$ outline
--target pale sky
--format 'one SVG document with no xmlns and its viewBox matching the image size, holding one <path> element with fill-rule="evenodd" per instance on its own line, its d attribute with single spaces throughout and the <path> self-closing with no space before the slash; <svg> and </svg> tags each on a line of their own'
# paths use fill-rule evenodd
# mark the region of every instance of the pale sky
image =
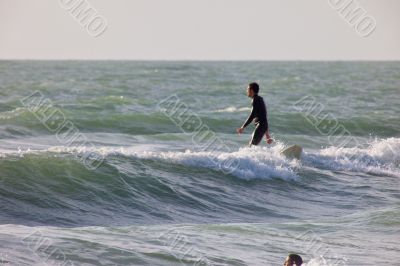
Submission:
<svg viewBox="0 0 400 266">
<path fill-rule="evenodd" d="M 339 1 L 349 2 L 353 0 L 87 0 L 88 4 L 95 8 L 101 18 L 100 23 L 107 21 L 107 27 L 100 36 L 94 37 L 78 22 L 70 11 L 63 8 L 67 2 L 84 0 L 0 0 L 0 59 L 105 59 L 160 60 L 400 60 L 400 0 L 355 0 L 366 12 L 365 16 L 371 16 L 376 22 L 376 29 L 367 37 L 363 37 L 330 5 Z"/>
</svg>

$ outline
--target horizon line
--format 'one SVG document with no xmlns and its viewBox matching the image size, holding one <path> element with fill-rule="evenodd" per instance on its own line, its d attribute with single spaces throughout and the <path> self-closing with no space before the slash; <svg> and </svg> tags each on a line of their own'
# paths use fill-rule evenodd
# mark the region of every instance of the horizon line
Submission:
<svg viewBox="0 0 400 266">
<path fill-rule="evenodd" d="M 0 58 L 0 61 L 121 61 L 144 62 L 400 62 L 400 59 L 118 59 L 114 58 L 108 59 L 96 59 L 74 58 L 50 58 L 46 59 L 34 58 L 25 59 L 19 58 Z"/>
</svg>

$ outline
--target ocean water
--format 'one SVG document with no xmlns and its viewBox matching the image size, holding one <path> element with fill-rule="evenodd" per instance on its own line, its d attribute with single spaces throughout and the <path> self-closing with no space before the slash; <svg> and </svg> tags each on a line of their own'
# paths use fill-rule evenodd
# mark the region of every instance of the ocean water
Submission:
<svg viewBox="0 0 400 266">
<path fill-rule="evenodd" d="M 287 253 L 299 253 L 308 265 L 400 265 L 400 62 L 219 62 L 37 61 L 0 61 L 0 265 L 282 265 Z M 250 112 L 251 103 L 245 94 L 247 83 L 258 80 L 267 106 L 273 145 L 262 144 L 257 147 L 247 148 L 253 125 L 247 128 L 245 134 L 238 136 L 235 132 Z M 279 151 L 293 144 L 300 144 L 304 150 L 300 160 L 284 157 Z"/>
</svg>

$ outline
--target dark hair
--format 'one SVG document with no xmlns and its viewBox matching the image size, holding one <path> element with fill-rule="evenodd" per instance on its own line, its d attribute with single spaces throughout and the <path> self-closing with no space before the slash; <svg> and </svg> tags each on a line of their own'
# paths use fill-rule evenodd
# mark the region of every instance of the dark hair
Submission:
<svg viewBox="0 0 400 266">
<path fill-rule="evenodd" d="M 302 258 L 299 255 L 295 254 L 289 254 L 288 257 L 291 263 L 295 263 L 296 265 L 297 266 L 301 266 L 303 262 Z"/>
<path fill-rule="evenodd" d="M 260 93 L 259 92 L 259 87 L 258 83 L 254 82 L 249 84 L 249 88 L 256 94 Z"/>
</svg>

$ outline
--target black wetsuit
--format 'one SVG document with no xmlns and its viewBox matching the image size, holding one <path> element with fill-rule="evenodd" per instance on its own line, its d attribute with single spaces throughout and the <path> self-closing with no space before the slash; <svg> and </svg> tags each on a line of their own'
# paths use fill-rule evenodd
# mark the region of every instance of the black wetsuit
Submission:
<svg viewBox="0 0 400 266">
<path fill-rule="evenodd" d="M 252 107 L 253 105 L 252 111 L 245 123 L 244 123 L 242 127 L 244 128 L 248 125 L 254 120 L 255 121 L 256 127 L 253 133 L 251 143 L 253 145 L 257 145 L 261 142 L 262 138 L 266 133 L 268 129 L 267 112 L 266 106 L 262 97 L 257 95 L 256 94 L 253 98 Z"/>
</svg>

